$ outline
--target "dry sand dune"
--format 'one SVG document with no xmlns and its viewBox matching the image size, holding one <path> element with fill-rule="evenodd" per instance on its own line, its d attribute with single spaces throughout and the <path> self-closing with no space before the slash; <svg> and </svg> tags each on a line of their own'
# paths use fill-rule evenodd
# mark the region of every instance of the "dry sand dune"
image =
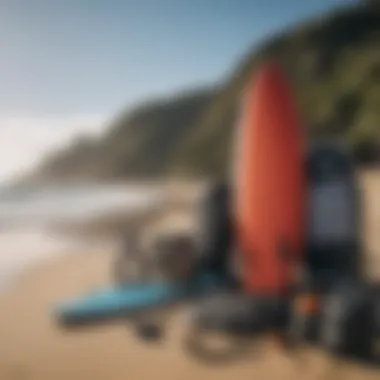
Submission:
<svg viewBox="0 0 380 380">
<path fill-rule="evenodd" d="M 105 380 L 132 379 L 141 380 L 159 378 L 178 380 L 226 379 L 312 379 L 380 379 L 380 373 L 356 366 L 345 364 L 340 365 L 337 372 L 328 376 L 326 362 L 319 353 L 308 354 L 310 364 L 295 370 L 294 362 L 274 351 L 268 349 L 266 354 L 257 359 L 253 355 L 243 361 L 217 367 L 209 367 L 201 365 L 184 354 L 180 347 L 181 336 L 184 332 L 181 316 L 176 316 L 172 322 L 173 328 L 169 330 L 167 339 L 161 344 L 145 344 L 137 341 L 125 324 L 114 325 L 87 329 L 75 332 L 63 331 L 55 325 L 50 313 L 52 304 L 56 301 L 104 286 L 109 280 L 109 268 L 111 255 L 104 253 L 77 253 L 70 256 L 56 258 L 41 266 L 32 270 L 22 278 L 7 292 L 0 296 L 0 380 Z M 366 173 L 362 182 L 365 193 L 367 227 L 366 232 L 367 245 L 372 253 L 369 259 L 373 274 L 380 274 L 380 174 Z"/>
</svg>

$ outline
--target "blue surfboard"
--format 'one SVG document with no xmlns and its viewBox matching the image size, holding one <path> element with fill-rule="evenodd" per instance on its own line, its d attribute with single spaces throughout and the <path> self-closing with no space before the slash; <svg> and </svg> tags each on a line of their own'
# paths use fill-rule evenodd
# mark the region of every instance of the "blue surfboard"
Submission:
<svg viewBox="0 0 380 380">
<path fill-rule="evenodd" d="M 141 312 L 158 307 L 163 306 L 193 297 L 213 292 L 223 288 L 225 285 L 225 280 L 219 276 L 211 274 L 203 274 L 186 283 L 181 284 L 168 282 L 156 283 L 142 283 L 128 284 L 124 286 L 112 287 L 91 294 L 86 296 L 70 300 L 64 301 L 54 307 L 54 315 L 61 323 L 68 324 L 75 324 L 101 320 L 120 316 L 129 317 Z"/>
</svg>

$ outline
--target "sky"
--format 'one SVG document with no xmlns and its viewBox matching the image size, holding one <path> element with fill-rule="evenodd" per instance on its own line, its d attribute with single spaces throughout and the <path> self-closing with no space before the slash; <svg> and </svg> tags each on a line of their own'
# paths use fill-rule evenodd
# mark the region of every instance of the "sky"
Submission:
<svg viewBox="0 0 380 380">
<path fill-rule="evenodd" d="M 297 21 L 320 14 L 337 5 L 349 3 L 348 0 L 0 0 L 0 182 L 33 166 L 47 152 L 70 141 L 78 133 L 100 134 L 116 112 L 153 96 L 164 95 L 183 89 L 220 81 L 248 51 L 268 35 Z"/>
</svg>

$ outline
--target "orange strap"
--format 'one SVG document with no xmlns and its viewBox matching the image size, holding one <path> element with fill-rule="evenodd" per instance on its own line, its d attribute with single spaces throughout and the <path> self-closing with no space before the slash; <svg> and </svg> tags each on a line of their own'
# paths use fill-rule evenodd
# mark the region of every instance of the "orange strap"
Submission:
<svg viewBox="0 0 380 380">
<path fill-rule="evenodd" d="M 314 315 L 318 312 L 320 307 L 319 298 L 317 294 L 311 293 L 306 293 L 308 294 L 303 294 L 296 297 L 295 302 L 295 310 L 297 314 L 306 315 Z"/>
</svg>

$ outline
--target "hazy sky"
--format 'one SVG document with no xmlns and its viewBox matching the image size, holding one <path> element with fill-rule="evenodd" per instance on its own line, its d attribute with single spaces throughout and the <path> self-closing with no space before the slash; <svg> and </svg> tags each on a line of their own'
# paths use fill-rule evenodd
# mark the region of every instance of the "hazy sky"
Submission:
<svg viewBox="0 0 380 380">
<path fill-rule="evenodd" d="M 350 2 L 348 0 L 0 0 L 0 170 L 0 180 L 20 169 L 28 167 L 48 149 L 67 140 L 80 130 L 97 131 L 103 129 L 104 121 L 125 106 L 136 102 L 147 97 L 217 80 L 231 70 L 248 49 L 268 34 L 297 20 L 318 14 L 335 5 Z"/>
</svg>

